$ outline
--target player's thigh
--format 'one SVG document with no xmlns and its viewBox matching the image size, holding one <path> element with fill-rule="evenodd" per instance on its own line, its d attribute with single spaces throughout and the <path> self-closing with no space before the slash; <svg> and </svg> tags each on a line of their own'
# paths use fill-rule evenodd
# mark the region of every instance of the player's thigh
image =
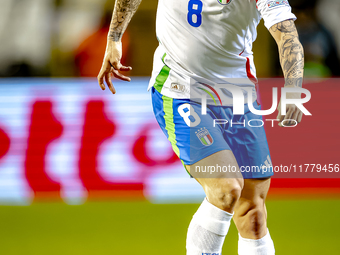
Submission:
<svg viewBox="0 0 340 255">
<path fill-rule="evenodd" d="M 214 114 L 208 109 L 206 114 L 202 115 L 200 105 L 189 100 L 168 98 L 152 88 L 152 100 L 154 112 L 157 120 L 161 128 L 171 143 L 173 149 L 190 172 L 191 176 L 197 179 L 202 185 L 207 194 L 209 201 L 222 209 L 225 207 L 228 209 L 235 204 L 235 197 L 238 198 L 242 187 L 242 178 L 235 158 L 228 144 L 223 137 L 223 130 L 219 127 L 213 127 Z"/>
<path fill-rule="evenodd" d="M 243 178 L 240 172 L 235 158 L 231 150 L 221 150 L 203 159 L 192 165 L 187 165 L 186 168 L 191 174 L 202 186 L 209 202 L 221 209 L 232 213 L 235 205 L 241 194 L 243 186 Z"/>
</svg>

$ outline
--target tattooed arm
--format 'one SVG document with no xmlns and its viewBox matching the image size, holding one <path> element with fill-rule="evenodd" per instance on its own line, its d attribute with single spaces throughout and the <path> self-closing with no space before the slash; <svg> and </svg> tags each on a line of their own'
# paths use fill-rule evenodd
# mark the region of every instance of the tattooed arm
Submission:
<svg viewBox="0 0 340 255">
<path fill-rule="evenodd" d="M 122 55 L 122 48 L 121 39 L 132 17 L 137 10 L 142 0 L 116 0 L 109 32 L 107 40 L 107 44 L 104 58 L 102 66 L 98 76 L 98 82 L 103 91 L 105 89 L 104 78 L 113 95 L 116 93 L 115 89 L 111 80 L 111 74 L 115 77 L 122 80 L 126 81 L 130 81 L 130 78 L 120 73 L 120 71 L 129 71 L 133 69 L 130 67 L 123 66 L 120 62 Z"/>
<path fill-rule="evenodd" d="M 272 35 L 277 43 L 279 51 L 281 65 L 285 79 L 285 87 L 302 87 L 303 76 L 304 60 L 304 55 L 303 48 L 299 40 L 297 31 L 293 20 L 287 20 L 274 25 L 269 30 Z M 299 123 L 302 117 L 302 112 L 294 105 L 287 105 L 287 113 L 285 116 L 281 115 L 281 104 L 279 104 L 278 109 L 279 113 L 277 118 L 281 121 L 285 119 L 291 119 L 295 120 Z M 288 93 L 287 98 L 295 99 L 296 98 L 301 98 L 301 93 Z M 295 121 L 287 121 L 284 125 L 295 125 Z"/>
<path fill-rule="evenodd" d="M 287 20 L 274 25 L 270 29 L 270 31 L 277 43 L 279 48 L 280 60 L 282 68 L 285 78 L 285 86 L 302 87 L 303 72 L 304 62 L 304 57 L 303 48 L 299 40 L 297 31 L 293 20 Z"/>
</svg>

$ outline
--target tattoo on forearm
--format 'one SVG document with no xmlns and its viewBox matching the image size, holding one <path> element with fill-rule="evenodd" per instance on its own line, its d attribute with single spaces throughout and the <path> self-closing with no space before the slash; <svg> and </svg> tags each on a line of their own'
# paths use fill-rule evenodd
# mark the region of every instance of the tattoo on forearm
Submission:
<svg viewBox="0 0 340 255">
<path fill-rule="evenodd" d="M 138 7 L 141 2 L 141 0 L 116 0 L 115 6 L 108 36 L 108 39 L 116 42 L 120 40 L 121 40 L 122 36 L 128 25 L 132 17 L 138 8 Z"/>
<path fill-rule="evenodd" d="M 282 43 L 279 45 L 280 59 L 281 64 L 285 78 L 285 85 L 291 86 L 302 87 L 303 76 L 304 60 L 304 55 L 303 48 L 299 40 L 297 31 L 293 20 L 286 20 L 275 25 L 271 28 L 273 32 L 279 31 L 283 33 L 282 38 Z"/>
</svg>

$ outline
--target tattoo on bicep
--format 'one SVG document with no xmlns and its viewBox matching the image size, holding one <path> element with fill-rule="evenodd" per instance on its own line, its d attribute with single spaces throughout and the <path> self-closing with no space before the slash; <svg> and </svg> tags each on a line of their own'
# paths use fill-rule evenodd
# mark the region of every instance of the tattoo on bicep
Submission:
<svg viewBox="0 0 340 255">
<path fill-rule="evenodd" d="M 295 25 L 293 20 L 288 20 L 284 21 L 274 25 L 271 29 L 273 30 L 273 32 L 279 31 L 283 33 L 288 33 L 296 31 Z"/>
<path fill-rule="evenodd" d="M 282 39 L 280 45 L 279 44 L 280 60 L 281 64 L 285 78 L 286 85 L 302 87 L 303 74 L 304 60 L 304 55 L 303 48 L 299 40 L 297 31 L 295 26 L 293 20 L 289 20 L 278 23 L 271 28 L 273 32 L 280 31 L 282 34 Z"/>
<path fill-rule="evenodd" d="M 112 19 L 110 27 L 110 31 L 108 37 L 110 40 L 114 41 L 118 41 L 121 39 L 123 34 L 133 15 L 136 11 L 141 1 L 142 0 L 116 0 L 116 2 Z"/>
</svg>

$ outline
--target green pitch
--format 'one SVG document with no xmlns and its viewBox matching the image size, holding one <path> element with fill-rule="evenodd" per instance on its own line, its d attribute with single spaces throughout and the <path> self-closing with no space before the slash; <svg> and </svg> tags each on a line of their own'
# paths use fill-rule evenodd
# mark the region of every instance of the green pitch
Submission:
<svg viewBox="0 0 340 255">
<path fill-rule="evenodd" d="M 24 207 L 0 207 L 0 254 L 9 255 L 77 255 L 104 255 L 108 254 L 141 255 L 145 254 L 152 255 L 185 255 L 185 246 L 186 230 L 192 216 L 198 207 L 198 204 L 159 205 L 146 202 L 92 202 L 79 206 L 71 206 L 59 203 L 40 204 Z M 269 216 L 268 220 L 271 233 L 275 243 L 277 254 L 301 255 L 340 254 L 340 200 L 270 200 L 267 204 Z M 224 254 L 237 255 L 237 233 L 233 223 L 224 246 Z"/>
</svg>

